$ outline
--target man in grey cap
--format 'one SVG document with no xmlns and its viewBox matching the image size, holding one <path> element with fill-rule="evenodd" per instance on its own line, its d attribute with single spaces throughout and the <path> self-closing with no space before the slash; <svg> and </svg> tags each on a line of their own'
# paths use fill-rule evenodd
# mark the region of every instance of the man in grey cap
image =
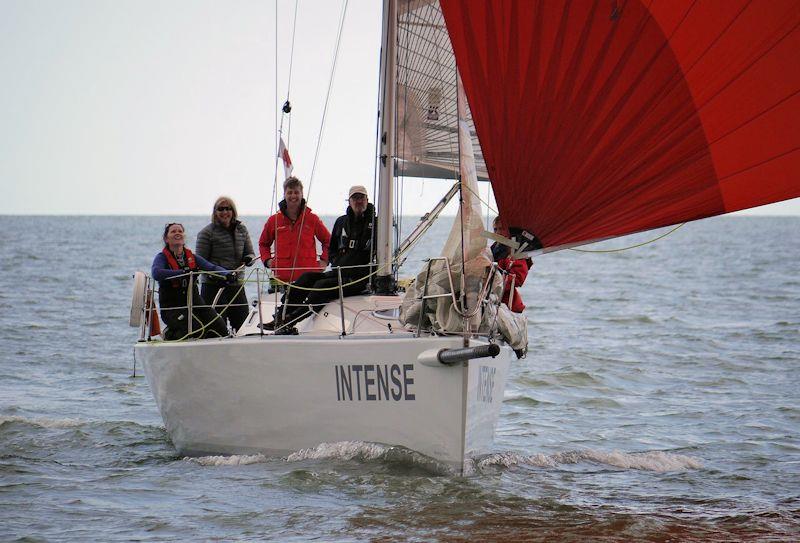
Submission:
<svg viewBox="0 0 800 543">
<path fill-rule="evenodd" d="M 376 244 L 376 240 L 373 234 L 376 221 L 373 203 L 369 203 L 366 188 L 361 185 L 353 185 L 349 191 L 348 207 L 346 214 L 336 219 L 329 248 L 329 256 L 333 267 L 358 266 L 363 267 L 355 269 L 343 269 L 341 274 L 353 280 L 370 274 L 368 265 L 372 263 Z M 365 289 L 366 283 L 360 289 Z"/>
<path fill-rule="evenodd" d="M 346 213 L 337 219 L 334 226 L 328 251 L 330 263 L 333 268 L 341 267 L 341 273 L 344 296 L 350 296 L 361 293 L 367 288 L 377 241 L 374 235 L 377 221 L 373 204 L 369 203 L 366 187 L 354 184 L 349 190 L 348 207 Z M 278 332 L 292 333 L 293 323 L 298 322 L 308 314 L 310 308 L 317 312 L 329 301 L 338 297 L 338 289 L 330 289 L 338 284 L 338 271 L 334 269 L 328 272 L 306 272 L 292 284 L 298 287 L 329 290 L 304 290 L 290 287 L 287 294 L 287 307 L 285 317 L 281 317 L 284 310 L 278 309 L 276 323 L 267 323 L 266 328 L 275 328 L 275 324 L 286 324 L 282 327 L 278 325 Z"/>
</svg>

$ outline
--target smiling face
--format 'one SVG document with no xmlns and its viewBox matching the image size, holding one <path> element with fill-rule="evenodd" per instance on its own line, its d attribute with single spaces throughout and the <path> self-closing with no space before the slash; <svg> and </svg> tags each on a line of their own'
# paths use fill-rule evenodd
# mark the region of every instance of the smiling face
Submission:
<svg viewBox="0 0 800 543">
<path fill-rule="evenodd" d="M 185 241 L 184 235 L 185 235 L 183 226 L 178 223 L 173 223 L 168 226 L 165 234 L 164 235 L 164 241 L 173 252 L 177 249 L 182 249 Z"/>
<path fill-rule="evenodd" d="M 349 199 L 349 206 L 358 217 L 363 214 L 367 207 L 368 201 L 368 197 L 364 194 L 358 193 L 354 193 Z"/>
<path fill-rule="evenodd" d="M 217 205 L 215 209 L 215 217 L 218 223 L 226 227 L 230 225 L 233 217 L 233 207 L 232 203 L 226 200 L 221 200 Z"/>
<path fill-rule="evenodd" d="M 303 198 L 303 189 L 300 187 L 287 187 L 284 192 L 284 198 L 286 202 L 289 209 L 298 209 Z"/>
</svg>

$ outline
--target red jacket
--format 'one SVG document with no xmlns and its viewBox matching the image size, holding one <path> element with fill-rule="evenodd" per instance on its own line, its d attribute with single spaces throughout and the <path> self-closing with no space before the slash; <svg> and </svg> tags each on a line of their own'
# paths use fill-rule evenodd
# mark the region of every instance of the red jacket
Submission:
<svg viewBox="0 0 800 543">
<path fill-rule="evenodd" d="M 266 264 L 267 259 L 275 257 L 271 265 L 277 278 L 286 282 L 291 282 L 307 271 L 317 271 L 321 269 L 318 259 L 315 238 L 322 243 L 322 252 L 321 259 L 328 261 L 328 250 L 330 242 L 330 233 L 318 216 L 303 204 L 302 213 L 296 221 L 291 221 L 285 214 L 285 202 L 281 202 L 281 210 L 267 220 L 259 240 L 260 258 Z M 275 242 L 275 255 L 270 249 Z M 302 234 L 300 230 L 301 222 L 303 225 Z"/>
<path fill-rule="evenodd" d="M 508 305 L 513 312 L 522 313 L 525 307 L 518 289 L 524 282 L 527 276 L 529 270 L 528 259 L 521 259 L 513 260 L 508 256 L 497 261 L 498 267 L 508 273 L 505 279 L 505 281 L 502 301 Z M 514 294 L 512 304 L 509 304 L 509 297 L 512 281 L 514 284 Z"/>
</svg>

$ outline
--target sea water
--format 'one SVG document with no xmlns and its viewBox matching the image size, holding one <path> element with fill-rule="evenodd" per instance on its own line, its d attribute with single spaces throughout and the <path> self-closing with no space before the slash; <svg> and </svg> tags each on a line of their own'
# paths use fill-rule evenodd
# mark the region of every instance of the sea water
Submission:
<svg viewBox="0 0 800 543">
<path fill-rule="evenodd" d="M 586 253 L 568 250 L 540 256 L 521 290 L 529 320 L 530 354 L 513 364 L 492 452 L 471 463 L 468 476 L 456 476 L 426 457 L 397 447 L 357 442 L 323 444 L 279 458 L 260 455 L 182 457 L 172 446 L 141 370 L 133 378 L 135 330 L 127 326 L 134 270 L 149 270 L 167 217 L 5 217 L 0 217 L 0 541 L 326 540 L 357 541 L 797 541 L 800 537 L 800 218 L 724 217 L 689 224 L 658 242 L 622 252 Z M 404 268 L 404 275 L 415 275 L 424 257 L 439 250 L 453 219 L 444 219 L 414 251 Z M 587 247 L 608 250 L 645 241 L 656 234 L 647 233 Z M 205 218 L 185 217 L 190 247 Z M 264 218 L 244 218 L 255 241 Z"/>
</svg>

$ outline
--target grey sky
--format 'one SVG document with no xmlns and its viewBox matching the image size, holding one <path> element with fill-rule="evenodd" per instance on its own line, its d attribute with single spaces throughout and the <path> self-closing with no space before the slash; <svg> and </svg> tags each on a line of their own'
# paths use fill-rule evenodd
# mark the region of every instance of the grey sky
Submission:
<svg viewBox="0 0 800 543">
<path fill-rule="evenodd" d="M 206 214 L 218 194 L 232 195 L 243 214 L 265 215 L 270 210 L 274 175 L 275 111 L 285 96 L 294 1 L 278 1 L 278 100 L 275 95 L 275 3 L 266 1 L 150 0 L 0 0 L 0 183 L 3 192 L 0 213 L 139 214 Z M 337 214 L 345 207 L 346 187 L 357 182 L 372 188 L 381 1 L 350 0 L 323 144 L 310 192 L 310 206 L 321 214 Z M 331 0 L 300 0 L 291 97 L 293 106 L 290 148 L 297 176 L 309 180 L 342 2 Z M 421 214 L 448 188 L 447 183 L 429 181 L 406 187 L 405 212 Z M 760 213 L 800 214 L 800 199 L 755 210 Z"/>
</svg>

